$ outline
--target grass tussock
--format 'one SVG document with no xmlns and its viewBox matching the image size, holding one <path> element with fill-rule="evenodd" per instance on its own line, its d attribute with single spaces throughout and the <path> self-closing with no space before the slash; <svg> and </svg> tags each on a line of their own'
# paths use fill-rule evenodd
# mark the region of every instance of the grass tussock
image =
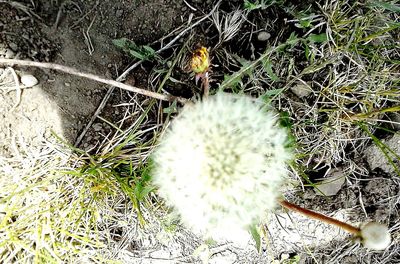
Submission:
<svg viewBox="0 0 400 264">
<path fill-rule="evenodd" d="M 36 263 L 56 263 L 76 259 L 97 259 L 102 256 L 97 256 L 96 250 L 105 247 L 105 241 L 99 237 L 96 229 L 99 213 L 99 204 L 94 204 L 94 194 L 91 189 L 91 185 L 79 178 L 74 177 L 68 174 L 74 166 L 72 162 L 72 155 L 56 144 L 48 142 L 39 148 L 35 149 L 18 142 L 21 147 L 16 147 L 16 152 L 13 158 L 0 158 L 0 223 L 0 262 L 5 263 L 24 263 L 32 261 Z"/>
</svg>

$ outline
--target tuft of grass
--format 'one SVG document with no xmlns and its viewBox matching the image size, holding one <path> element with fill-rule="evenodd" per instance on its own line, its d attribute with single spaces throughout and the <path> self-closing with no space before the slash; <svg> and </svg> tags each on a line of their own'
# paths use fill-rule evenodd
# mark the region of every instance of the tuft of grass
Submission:
<svg viewBox="0 0 400 264">
<path fill-rule="evenodd" d="M 92 192 L 95 193 L 95 199 L 101 199 L 105 195 L 115 195 L 117 189 L 122 192 L 125 196 L 129 198 L 137 215 L 140 226 L 145 227 L 145 221 L 141 209 L 142 203 L 146 203 L 146 207 L 150 208 L 152 204 L 150 195 L 155 189 L 151 182 L 151 170 L 152 166 L 147 161 L 148 151 L 152 149 L 151 143 L 141 145 L 133 149 L 126 148 L 130 142 L 124 142 L 116 146 L 114 150 L 104 154 L 96 154 L 92 155 L 88 154 L 80 158 L 80 162 L 85 162 L 76 170 L 69 173 L 82 179 L 89 184 Z M 130 138 L 133 142 L 136 138 Z"/>
<path fill-rule="evenodd" d="M 71 154 L 66 153 L 64 149 L 53 143 L 47 143 L 37 149 L 22 145 L 25 142 L 18 142 L 20 147 L 16 156 L 12 158 L 0 157 L 0 263 L 51 263 L 70 262 L 76 259 L 85 259 L 97 262 L 103 258 L 96 251 L 106 247 L 106 243 L 99 235 L 96 225 L 99 213 L 95 194 L 87 183 L 70 175 L 71 169 Z"/>
</svg>

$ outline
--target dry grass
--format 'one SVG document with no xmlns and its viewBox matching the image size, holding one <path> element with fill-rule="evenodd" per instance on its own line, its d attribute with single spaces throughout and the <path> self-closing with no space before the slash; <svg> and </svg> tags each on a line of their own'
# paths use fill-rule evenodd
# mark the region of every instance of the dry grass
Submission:
<svg viewBox="0 0 400 264">
<path fill-rule="evenodd" d="M 71 155 L 66 153 L 65 149 L 53 143 L 44 142 L 42 146 L 36 148 L 26 145 L 22 138 L 14 142 L 14 154 L 12 158 L 0 157 L 0 221 L 0 262 L 5 263 L 25 263 L 29 262 L 42 263 L 54 263 L 71 260 L 77 258 L 98 259 L 102 257 L 95 254 L 97 250 L 105 246 L 105 241 L 99 237 L 96 231 L 96 218 L 99 209 L 92 202 L 92 194 L 88 185 L 81 179 L 67 175 L 73 165 L 71 161 Z"/>
</svg>

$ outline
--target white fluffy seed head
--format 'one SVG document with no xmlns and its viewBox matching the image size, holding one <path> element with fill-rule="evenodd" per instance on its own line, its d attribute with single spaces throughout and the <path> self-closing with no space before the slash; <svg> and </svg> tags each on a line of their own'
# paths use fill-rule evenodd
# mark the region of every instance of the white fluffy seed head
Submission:
<svg viewBox="0 0 400 264">
<path fill-rule="evenodd" d="M 367 248 L 375 250 L 383 250 L 389 246 L 391 242 L 391 237 L 387 226 L 379 223 L 373 222 L 369 222 L 362 227 L 360 234 L 363 245 Z"/>
<path fill-rule="evenodd" d="M 266 211 L 275 207 L 286 172 L 285 164 L 291 156 L 285 145 L 287 139 L 285 130 L 277 126 L 277 121 L 273 114 L 261 109 L 262 104 L 246 96 L 237 96 L 223 93 L 219 93 L 193 105 L 186 106 L 180 114 L 172 123 L 154 154 L 155 167 L 154 174 L 154 181 L 159 187 L 159 193 L 166 201 L 168 205 L 174 207 L 180 215 L 183 223 L 206 236 L 216 239 L 224 239 L 239 242 L 247 232 L 247 228 L 261 219 Z"/>
</svg>

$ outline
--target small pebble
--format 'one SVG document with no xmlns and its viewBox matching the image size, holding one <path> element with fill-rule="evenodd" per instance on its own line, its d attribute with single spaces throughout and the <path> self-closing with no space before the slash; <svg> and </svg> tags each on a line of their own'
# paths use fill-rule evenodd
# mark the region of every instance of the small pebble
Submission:
<svg viewBox="0 0 400 264">
<path fill-rule="evenodd" d="M 21 83 L 27 87 L 32 87 L 38 84 L 38 79 L 32 75 L 23 75 L 21 78 Z"/>
<path fill-rule="evenodd" d="M 12 42 L 7 45 L 12 49 L 12 50 L 16 52 L 17 50 L 18 52 L 18 45 Z"/>
<path fill-rule="evenodd" d="M 102 128 L 102 124 L 98 123 L 94 123 L 92 127 L 93 127 L 94 131 L 98 132 L 101 131 L 103 127 Z"/>
<path fill-rule="evenodd" d="M 267 41 L 271 36 L 271 34 L 265 31 L 262 31 L 258 33 L 257 38 L 260 41 Z"/>
<path fill-rule="evenodd" d="M 10 59 L 15 58 L 15 52 L 13 51 L 9 48 L 5 53 L 5 57 L 6 59 Z"/>
<path fill-rule="evenodd" d="M 120 9 L 116 11 L 116 17 L 119 18 L 123 16 L 123 11 L 124 10 Z"/>
<path fill-rule="evenodd" d="M 309 86 L 299 83 L 301 84 L 297 84 L 291 87 L 290 90 L 300 98 L 306 97 L 312 93 L 312 91 Z"/>
</svg>

